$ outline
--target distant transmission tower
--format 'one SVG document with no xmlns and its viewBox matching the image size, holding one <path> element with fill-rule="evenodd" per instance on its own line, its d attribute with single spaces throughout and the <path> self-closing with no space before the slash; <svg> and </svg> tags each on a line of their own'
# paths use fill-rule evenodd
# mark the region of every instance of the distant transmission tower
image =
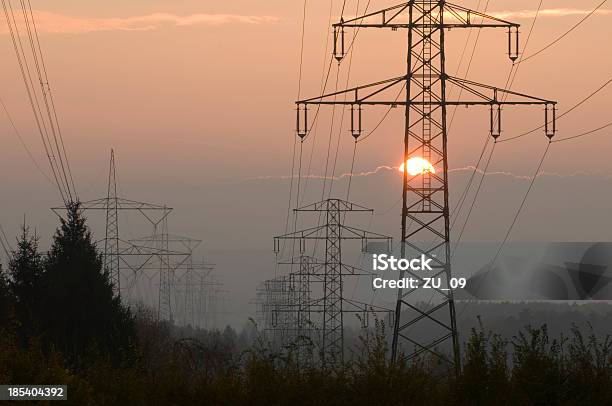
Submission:
<svg viewBox="0 0 612 406">
<path fill-rule="evenodd" d="M 344 313 L 363 313 L 376 307 L 346 298 L 344 292 L 344 276 L 371 275 L 371 273 L 345 264 L 342 260 L 342 252 L 343 240 L 359 240 L 362 244 L 362 251 L 365 251 L 369 241 L 385 241 L 390 251 L 391 238 L 383 235 L 347 226 L 343 221 L 346 214 L 350 212 L 372 212 L 372 210 L 341 199 L 328 199 L 294 210 L 298 212 L 320 212 L 325 220 L 323 225 L 275 237 L 275 252 L 279 252 L 282 240 L 299 240 L 300 252 L 304 253 L 306 249 L 306 241 L 325 240 L 325 261 L 318 262 L 303 256 L 299 258 L 300 271 L 298 275 L 299 287 L 303 292 L 292 292 L 298 296 L 303 295 L 302 300 L 310 299 L 310 303 L 306 305 L 294 300 L 286 310 L 276 310 L 294 313 L 299 310 L 308 312 L 308 316 L 299 313 L 294 322 L 306 323 L 312 313 L 322 313 L 323 318 L 321 325 L 322 336 L 321 351 L 322 363 L 327 366 L 344 363 Z M 310 276 L 318 276 L 323 283 L 322 296 L 316 299 L 311 298 Z M 297 329 L 305 329 L 304 325 L 297 324 Z M 389 311 L 386 309 L 376 308 L 377 311 Z"/>
<path fill-rule="evenodd" d="M 120 296 L 120 278 L 119 237 L 118 201 L 117 190 L 116 171 L 114 153 L 112 148 L 111 153 L 109 169 L 108 186 L 106 209 L 106 228 L 104 252 L 104 264 L 105 268 L 109 273 L 116 293 Z"/>
<path fill-rule="evenodd" d="M 111 151 L 106 197 L 82 202 L 79 207 L 83 211 L 103 211 L 106 215 L 104 240 L 96 242 L 100 247 L 103 243 L 103 263 L 105 268 L 109 273 L 116 294 L 120 295 L 130 288 L 131 283 L 126 286 L 121 286 L 121 278 L 125 279 L 129 276 L 134 276 L 134 284 L 138 274 L 138 267 L 129 261 L 129 257 L 145 257 L 145 264 L 158 253 L 152 251 L 149 247 L 139 247 L 120 237 L 119 212 L 132 212 L 142 215 L 146 221 L 155 231 L 174 209 L 165 206 L 125 199 L 118 196 L 116 167 L 114 150 Z M 61 217 L 65 211 L 66 207 L 55 207 L 51 210 Z M 131 273 L 132 275 L 122 275 L 122 271 Z"/>
<path fill-rule="evenodd" d="M 288 344 L 296 337 L 295 333 L 296 323 L 295 292 L 291 289 L 289 276 L 286 275 L 263 281 L 257 291 L 257 302 L 258 322 L 261 323 L 267 338 L 274 347 L 282 347 Z"/>
<path fill-rule="evenodd" d="M 172 301 L 180 322 L 184 326 L 200 327 L 205 328 L 207 315 L 205 306 L 211 295 L 214 288 L 219 284 L 212 281 L 211 279 L 214 266 L 203 261 L 201 262 L 194 261 L 192 251 L 184 264 L 175 270 L 176 275 L 175 288 L 173 292 L 174 299 Z"/>
<path fill-rule="evenodd" d="M 445 30 L 455 28 L 503 28 L 508 30 L 508 55 L 513 62 L 519 55 L 519 25 L 444 1 L 414 0 L 334 24 L 334 56 L 340 62 L 349 48 L 345 44 L 345 30 L 367 28 L 407 29 L 408 52 L 406 59 L 406 74 L 393 78 L 312 98 L 297 101 L 297 133 L 302 140 L 309 134 L 308 111 L 310 105 L 345 105 L 351 109 L 351 131 L 356 140 L 362 133 L 362 111 L 364 106 L 404 106 L 403 163 L 414 157 L 424 158 L 441 171 L 427 171 L 413 176 L 404 171 L 402 187 L 401 238 L 401 256 L 425 254 L 435 262 L 434 271 L 425 276 L 442 279 L 442 287 L 434 290 L 437 298 L 429 307 L 418 306 L 415 300 L 409 299 L 417 290 L 399 290 L 398 295 L 391 357 L 395 361 L 400 353 L 409 360 L 425 352 L 450 363 L 458 371 L 460 367 L 460 357 L 453 292 L 448 288 L 451 277 L 447 140 L 447 106 L 487 106 L 490 110 L 490 134 L 495 139 L 500 136 L 502 105 L 542 105 L 545 111 L 544 132 L 551 139 L 555 133 L 555 102 L 447 75 L 445 64 Z M 451 87 L 470 96 L 460 100 L 450 100 L 447 96 Z M 452 344 L 452 357 L 448 357 L 440 346 L 449 339 Z M 424 276 L 405 271 L 422 283 Z M 400 278 L 404 278 L 405 273 L 401 271 Z"/>
<path fill-rule="evenodd" d="M 176 273 L 181 270 L 189 272 L 193 266 L 192 257 L 194 250 L 200 245 L 202 241 L 197 239 L 169 234 L 167 221 L 165 218 L 161 223 L 161 229 L 155 228 L 153 235 L 130 240 L 131 243 L 138 246 L 147 247 L 153 250 L 156 263 L 150 263 L 147 267 L 154 270 L 157 267 L 159 274 L 158 307 L 158 316 L 160 320 L 167 320 L 173 322 L 175 314 L 179 308 L 183 307 L 179 302 L 177 286 Z"/>
</svg>

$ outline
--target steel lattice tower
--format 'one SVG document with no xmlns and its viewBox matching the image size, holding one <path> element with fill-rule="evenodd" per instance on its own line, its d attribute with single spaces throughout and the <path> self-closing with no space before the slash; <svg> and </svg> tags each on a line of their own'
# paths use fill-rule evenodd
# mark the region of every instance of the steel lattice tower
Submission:
<svg viewBox="0 0 612 406">
<path fill-rule="evenodd" d="M 109 169 L 108 186 L 106 209 L 106 228 L 104 250 L 104 265 L 107 272 L 109 273 L 113 287 L 117 295 L 120 295 L 120 274 L 119 241 L 118 201 L 117 190 L 116 171 L 114 154 L 114 150 L 111 149 L 111 153 Z"/>
<path fill-rule="evenodd" d="M 310 304 L 312 296 L 311 287 L 311 276 L 314 259 L 303 254 L 299 259 L 299 273 L 293 276 L 297 282 L 295 288 L 297 292 L 297 350 L 298 364 L 303 365 L 308 362 L 307 357 L 312 341 L 312 322 L 310 308 Z"/>
<path fill-rule="evenodd" d="M 371 274 L 357 268 L 348 266 L 342 262 L 342 244 L 344 240 L 358 240 L 362 242 L 362 248 L 364 252 L 368 241 L 383 240 L 389 248 L 391 244 L 391 237 L 347 226 L 343 222 L 344 216 L 350 212 L 372 212 L 372 210 L 347 201 L 336 199 L 328 199 L 294 210 L 298 212 L 312 212 L 323 213 L 325 217 L 325 224 L 315 227 L 275 237 L 275 252 L 280 252 L 281 240 L 299 240 L 301 254 L 306 250 L 306 240 L 325 240 L 325 260 L 319 264 L 311 259 L 305 261 L 303 255 L 299 260 L 300 274 L 305 273 L 304 285 L 299 288 L 304 289 L 306 294 L 310 295 L 310 275 L 316 275 L 321 276 L 323 287 L 323 297 L 315 300 L 308 296 L 309 305 L 301 304 L 302 308 L 310 313 L 319 312 L 323 314 L 321 329 L 322 333 L 321 353 L 323 365 L 329 366 L 344 363 L 344 313 L 367 312 L 367 308 L 361 309 L 362 303 L 345 298 L 343 294 L 343 277 L 347 275 L 356 276 L 362 274 Z M 298 300 L 298 307 L 294 304 L 287 307 L 279 307 L 278 311 L 293 313 L 300 309 Z M 301 320 L 298 314 L 297 321 Z"/>
<path fill-rule="evenodd" d="M 105 213 L 105 237 L 95 243 L 103 249 L 103 267 L 108 271 L 116 293 L 126 301 L 133 299 L 132 294 L 142 277 L 152 274 L 159 274 L 160 281 L 157 296 L 158 318 L 172 321 L 178 309 L 184 309 L 181 320 L 195 325 L 196 309 L 202 325 L 207 323 L 209 302 L 214 299 L 211 287 L 221 284 L 208 280 L 213 269 L 210 264 L 194 262 L 192 257 L 201 240 L 168 234 L 167 218 L 173 209 L 166 206 L 119 198 L 115 154 L 111 148 L 106 197 L 80 203 L 80 211 L 99 211 Z M 119 214 L 129 212 L 140 214 L 153 229 L 153 235 L 127 240 L 120 236 Z M 184 281 L 184 305 L 178 304 L 179 296 L 176 272 L 184 272 L 177 278 Z M 60 218 L 66 207 L 56 207 L 52 209 Z"/>
<path fill-rule="evenodd" d="M 158 304 L 158 316 L 159 320 L 168 320 L 171 324 L 173 321 L 172 292 L 174 288 L 174 279 L 175 273 L 170 261 L 170 257 L 167 253 L 169 252 L 169 244 L 168 225 L 166 219 L 162 223 L 162 233 L 159 235 L 155 234 L 155 246 L 162 252 L 159 256 L 159 275 L 160 280 Z M 186 256 L 185 261 L 189 258 Z"/>
<path fill-rule="evenodd" d="M 176 310 L 181 306 L 178 302 L 176 272 L 183 269 L 187 273 L 193 270 L 193 264 L 192 259 L 193 251 L 200 245 L 201 240 L 169 234 L 168 229 L 167 219 L 163 219 L 160 225 L 161 231 L 159 227 L 155 227 L 153 235 L 130 240 L 130 242 L 136 246 L 146 247 L 155 253 L 149 257 L 158 261 L 157 263 L 150 264 L 148 259 L 141 269 L 145 269 L 144 266 L 150 265 L 159 272 L 158 309 L 158 316 L 160 320 L 167 320 L 173 323 Z"/>
<path fill-rule="evenodd" d="M 190 255 L 188 262 L 188 268 L 183 277 L 185 286 L 184 291 L 184 300 L 183 321 L 184 325 L 188 325 L 195 326 L 195 303 L 196 295 L 195 274 L 195 270 L 193 258 L 193 255 Z"/>
<path fill-rule="evenodd" d="M 151 226 L 155 229 L 166 219 L 173 209 L 169 207 L 143 202 L 125 199 L 118 196 L 116 166 L 114 150 L 111 150 L 107 188 L 107 196 L 102 198 L 81 202 L 79 207 L 81 211 L 101 211 L 105 213 L 105 229 L 104 238 L 95 243 L 104 247 L 103 258 L 104 269 L 108 271 L 114 286 L 115 294 L 129 293 L 130 283 L 122 286 L 120 279 L 130 275 L 136 275 L 141 267 L 135 267 L 127 260 L 131 257 L 144 257 L 143 266 L 147 264 L 151 258 L 158 254 L 149 247 L 143 247 L 135 245 L 131 242 L 121 238 L 119 231 L 119 212 L 132 212 L 141 214 Z M 66 207 L 55 207 L 50 209 L 60 217 L 65 211 Z"/>
<path fill-rule="evenodd" d="M 278 265 L 288 265 L 292 269 L 297 266 L 297 271 L 292 271 L 285 275 L 263 282 L 257 292 L 256 300 L 258 319 L 266 333 L 271 333 L 274 344 L 279 344 L 284 347 L 291 347 L 295 350 L 294 354 L 299 365 L 311 364 L 317 324 L 311 315 L 315 313 L 322 313 L 321 301 L 316 301 L 313 292 L 314 281 L 321 287 L 324 273 L 319 271 L 324 267 L 324 262 L 306 255 L 301 255 L 285 262 L 278 262 Z M 280 281 L 286 288 L 286 294 L 281 297 L 282 300 L 274 300 L 273 292 Z M 276 281 L 276 285 L 269 282 Z"/>
<path fill-rule="evenodd" d="M 508 53 L 511 60 L 517 60 L 519 53 L 519 25 L 444 1 L 414 0 L 401 4 L 334 24 L 334 55 L 339 62 L 343 59 L 347 48 L 344 43 L 346 29 L 376 28 L 407 29 L 406 75 L 312 98 L 297 101 L 297 134 L 302 139 L 309 134 L 308 111 L 309 105 L 345 105 L 351 109 L 351 133 L 356 139 L 362 134 L 362 111 L 364 106 L 403 106 L 405 118 L 403 140 L 403 163 L 413 157 L 424 158 L 440 171 L 432 172 L 426 171 L 413 177 L 404 171 L 402 187 L 401 238 L 401 256 L 424 254 L 434 260 L 433 272 L 425 276 L 442 279 L 442 288 L 434 290 L 436 297 L 430 306 L 418 306 L 412 298 L 417 289 L 400 290 L 398 294 L 392 348 L 393 361 L 402 353 L 408 360 L 426 352 L 448 362 L 459 371 L 460 357 L 453 292 L 448 286 L 451 279 L 447 134 L 447 106 L 486 106 L 490 108 L 490 133 L 496 140 L 501 133 L 502 105 L 542 105 L 545 111 L 545 134 L 551 139 L 555 133 L 555 102 L 447 75 L 445 63 L 445 30 L 453 28 L 502 28 L 508 30 Z M 450 100 L 448 96 L 450 87 L 470 96 L 459 100 Z M 426 324 L 437 330 L 426 338 L 420 333 Z M 450 340 L 452 355 L 450 359 L 441 348 L 442 344 Z M 423 276 L 406 270 L 407 274 L 423 283 Z M 404 98 L 395 97 L 399 90 L 404 93 Z M 412 352 L 405 354 L 410 348 L 402 347 L 402 343 L 412 348 Z M 404 278 L 406 273 L 400 272 L 400 278 Z"/>
</svg>

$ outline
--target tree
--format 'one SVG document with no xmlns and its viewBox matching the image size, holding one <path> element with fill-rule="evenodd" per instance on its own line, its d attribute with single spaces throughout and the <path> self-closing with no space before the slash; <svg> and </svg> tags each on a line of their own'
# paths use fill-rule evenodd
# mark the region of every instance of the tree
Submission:
<svg viewBox="0 0 612 406">
<path fill-rule="evenodd" d="M 120 298 L 114 294 L 108 271 L 103 269 L 102 258 L 95 246 L 78 203 L 68 206 L 67 220 L 61 219 L 61 224 L 54 237 L 52 246 L 46 258 L 44 281 L 46 291 L 44 305 L 45 334 L 43 338 L 46 344 L 53 346 L 64 353 L 77 367 L 87 362 L 89 356 L 105 355 L 112 361 L 119 361 L 126 355 L 132 345 L 134 333 L 134 321 L 131 312 L 121 304 Z"/>
<path fill-rule="evenodd" d="M 29 228 L 24 224 L 22 228 L 22 233 L 17 242 L 17 249 L 11 253 L 11 257 L 9 261 L 9 287 L 14 299 L 15 313 L 18 325 L 18 332 L 20 338 L 23 344 L 30 338 L 36 335 L 39 329 L 40 304 L 43 293 L 41 282 L 43 273 L 43 260 L 38 248 L 38 237 L 35 235 L 31 236 L 29 232 Z"/>
<path fill-rule="evenodd" d="M 10 325 L 13 301 L 10 292 L 7 278 L 1 264 L 0 265 L 0 331 L 5 330 L 10 328 Z"/>
</svg>

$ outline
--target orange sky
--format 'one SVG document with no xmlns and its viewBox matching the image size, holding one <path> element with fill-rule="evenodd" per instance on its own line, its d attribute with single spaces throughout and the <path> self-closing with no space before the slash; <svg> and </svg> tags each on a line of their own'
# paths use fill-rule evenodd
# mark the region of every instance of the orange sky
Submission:
<svg viewBox="0 0 612 406">
<path fill-rule="evenodd" d="M 296 97 L 302 1 L 173 1 L 87 2 L 34 0 L 43 48 L 77 186 L 83 199 L 102 195 L 109 148 L 116 148 L 121 181 L 133 198 L 154 201 L 167 200 L 174 206 L 188 208 L 188 214 L 176 220 L 202 238 L 216 214 L 198 211 L 220 184 L 226 187 L 250 177 L 288 175 L 294 123 L 293 101 Z M 560 112 L 595 89 L 611 75 L 612 59 L 608 53 L 612 14 L 605 9 L 559 44 L 522 66 L 513 89 L 559 101 Z M 45 208 L 56 202 L 53 190 L 35 170 L 4 117 L 0 116 L 3 141 L 2 173 L 5 222 L 15 229 L 20 213 L 25 210 L 37 221 L 48 225 Z M 349 84 L 356 85 L 402 74 L 405 33 L 374 30 L 359 34 Z M 46 165 L 31 117 L 8 35 L 0 24 L 0 51 L 4 56 L 0 93 L 25 139 L 42 165 Z M 601 135 L 555 146 L 544 169 L 564 174 L 585 171 L 612 173 L 612 162 L 607 158 L 612 138 Z M 330 2 L 308 2 L 302 88 L 302 96 L 319 95 Z M 487 110 L 460 110 L 453 125 L 450 144 L 450 167 L 457 168 L 473 164 L 488 128 Z M 537 50 L 580 19 L 598 1 L 545 1 L 528 50 Z M 505 34 L 483 31 L 468 78 L 502 87 L 510 67 L 506 52 Z M 401 120 L 391 116 L 378 133 L 358 148 L 356 171 L 370 171 L 381 165 L 398 165 L 401 154 Z M 530 175 L 546 143 L 541 133 L 501 146 L 490 169 Z M 612 88 L 559 123 L 560 136 L 594 128 L 610 120 L 608 102 Z M 537 1 L 490 0 L 489 10 L 524 24 L 522 31 L 526 35 Z M 519 112 L 508 114 L 504 125 L 507 136 L 540 124 L 541 114 Z M 313 174 L 322 174 L 327 144 L 329 116 L 323 116 L 311 168 Z M 466 33 L 452 31 L 449 35 L 448 49 L 449 71 L 455 71 Z M 337 174 L 349 170 L 352 148 L 351 137 L 345 132 L 341 140 Z M 394 3 L 389 1 L 372 1 L 371 11 Z M 334 20 L 340 14 L 341 0 L 332 3 Z M 348 0 L 346 8 L 353 15 L 357 0 Z M 346 83 L 346 66 L 339 75 L 341 86 Z M 460 3 L 475 8 L 478 1 L 470 0 Z M 365 118 L 366 130 L 376 120 Z M 282 207 L 286 199 L 284 191 L 278 198 Z M 196 225 L 189 219 L 199 212 Z M 212 228 L 222 230 L 221 222 Z"/>
</svg>

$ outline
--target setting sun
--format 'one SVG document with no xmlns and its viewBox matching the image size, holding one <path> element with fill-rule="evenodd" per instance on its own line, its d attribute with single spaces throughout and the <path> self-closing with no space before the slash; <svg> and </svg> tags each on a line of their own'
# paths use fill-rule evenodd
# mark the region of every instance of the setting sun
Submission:
<svg viewBox="0 0 612 406">
<path fill-rule="evenodd" d="M 420 174 L 431 173 L 436 173 L 435 169 L 430 162 L 425 159 L 419 157 L 415 157 L 407 160 L 406 164 L 407 164 L 408 175 L 415 176 Z M 398 171 L 403 172 L 404 170 L 404 164 L 401 164 Z"/>
</svg>

